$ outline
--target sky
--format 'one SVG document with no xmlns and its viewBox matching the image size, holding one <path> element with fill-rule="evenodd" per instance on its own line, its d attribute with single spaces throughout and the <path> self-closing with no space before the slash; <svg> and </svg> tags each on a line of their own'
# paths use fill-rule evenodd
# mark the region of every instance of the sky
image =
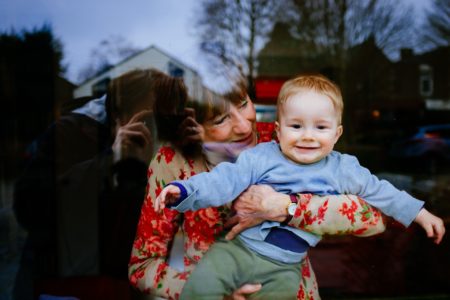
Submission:
<svg viewBox="0 0 450 300">
<path fill-rule="evenodd" d="M 143 49 L 153 44 L 190 66 L 194 66 L 203 78 L 204 82 L 208 85 L 208 77 L 210 80 L 210 86 L 214 84 L 206 66 L 201 59 L 192 27 L 200 1 L 196 0 L 0 0 L 0 31 L 30 29 L 41 26 L 46 22 L 51 24 L 55 35 L 60 39 L 64 47 L 65 58 L 63 62 L 67 67 L 66 77 L 76 84 L 80 69 L 88 64 L 91 51 L 97 47 L 101 41 L 112 36 L 122 36 L 134 46 Z M 421 11 L 430 0 L 402 0 L 407 3 L 415 5 L 417 10 Z"/>
<path fill-rule="evenodd" d="M 191 0 L 52 0 L 0 0 L 0 31 L 5 32 L 13 28 L 17 30 L 39 28 L 46 22 L 51 24 L 55 36 L 59 38 L 63 44 L 65 57 L 63 62 L 67 67 L 67 78 L 75 83 L 81 68 L 88 64 L 91 51 L 99 45 L 100 41 L 113 36 L 122 36 L 134 46 L 143 49 L 151 45 L 155 45 L 190 66 L 195 66 L 202 76 L 206 71 L 206 67 L 196 63 L 199 59 L 195 36 L 192 29 L 196 7 L 200 1 Z"/>
</svg>

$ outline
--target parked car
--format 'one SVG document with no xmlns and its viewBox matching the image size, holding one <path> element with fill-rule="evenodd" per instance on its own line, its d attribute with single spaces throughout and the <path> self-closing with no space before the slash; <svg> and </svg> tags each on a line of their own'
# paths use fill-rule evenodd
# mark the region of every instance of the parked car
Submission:
<svg viewBox="0 0 450 300">
<path fill-rule="evenodd" d="M 425 166 L 435 168 L 450 163 L 450 124 L 436 124 L 436 125 L 420 126 L 415 133 L 411 136 L 396 143 L 394 143 L 390 151 L 390 154 L 392 158 L 407 162 L 419 166 Z"/>
</svg>

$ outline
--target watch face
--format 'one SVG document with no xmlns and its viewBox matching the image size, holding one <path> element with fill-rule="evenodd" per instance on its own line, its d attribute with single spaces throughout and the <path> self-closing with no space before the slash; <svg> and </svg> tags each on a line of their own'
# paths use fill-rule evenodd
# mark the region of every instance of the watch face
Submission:
<svg viewBox="0 0 450 300">
<path fill-rule="evenodd" d="M 289 215 L 293 216 L 294 215 L 297 208 L 297 204 L 293 203 L 291 203 L 288 207 L 288 211 Z"/>
</svg>

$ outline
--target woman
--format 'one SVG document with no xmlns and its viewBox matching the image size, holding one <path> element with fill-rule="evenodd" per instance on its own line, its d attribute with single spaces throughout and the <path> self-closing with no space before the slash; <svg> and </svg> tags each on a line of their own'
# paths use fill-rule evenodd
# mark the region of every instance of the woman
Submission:
<svg viewBox="0 0 450 300">
<path fill-rule="evenodd" d="M 289 221 L 286 208 L 291 201 L 289 196 L 276 193 L 267 186 L 258 186 L 250 188 L 235 205 L 238 213 L 236 217 L 230 218 L 230 207 L 209 208 L 183 214 L 168 209 L 161 215 L 154 212 L 152 202 L 165 184 L 176 179 L 184 179 L 197 173 L 208 171 L 220 162 L 234 160 L 242 150 L 254 146 L 257 142 L 270 140 L 272 131 L 257 123 L 254 105 L 243 90 L 225 95 L 229 102 L 211 94 L 200 101 L 193 103 L 196 115 L 196 121 L 201 124 L 203 145 L 200 150 L 192 146 L 186 147 L 177 145 L 175 137 L 161 147 L 149 167 L 148 191 L 142 210 L 129 267 L 129 276 L 131 283 L 141 291 L 170 299 L 177 299 L 189 274 L 216 238 L 222 234 L 226 223 L 233 224 L 240 218 L 239 222 L 226 237 L 231 238 L 242 229 L 252 226 L 266 219 L 276 221 L 287 222 L 291 225 L 320 234 L 329 233 L 352 233 L 359 231 L 363 236 L 381 232 L 383 228 L 379 213 L 370 209 L 373 214 L 352 224 L 348 215 L 338 213 L 339 207 L 345 203 L 353 207 L 351 214 L 368 208 L 361 200 L 344 196 L 334 196 L 332 201 L 328 201 L 329 197 L 322 197 L 307 195 L 299 196 L 299 204 L 293 217 Z M 184 272 L 179 272 L 168 265 L 168 254 L 175 235 L 181 225 L 184 235 Z M 319 299 L 317 284 L 308 259 L 304 259 L 302 266 L 303 277 L 299 290 L 298 299 L 306 299 L 312 297 Z M 259 289 L 258 285 L 248 285 L 231 295 L 237 299 L 247 287 L 251 292 Z M 328 225 L 331 223 L 343 225 L 338 228 Z M 330 213 L 324 218 L 324 212 L 328 209 Z M 329 221 L 329 214 L 335 219 Z"/>
</svg>

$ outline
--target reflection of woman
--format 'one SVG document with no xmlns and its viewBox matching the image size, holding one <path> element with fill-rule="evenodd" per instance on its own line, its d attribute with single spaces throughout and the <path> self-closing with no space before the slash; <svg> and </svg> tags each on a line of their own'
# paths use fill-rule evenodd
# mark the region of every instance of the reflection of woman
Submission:
<svg viewBox="0 0 450 300">
<path fill-rule="evenodd" d="M 152 203 L 165 184 L 176 179 L 184 179 L 197 173 L 207 171 L 222 161 L 233 160 L 245 148 L 252 147 L 259 141 L 270 139 L 270 130 L 265 129 L 266 136 L 260 133 L 262 128 L 255 123 L 255 108 L 246 93 L 229 93 L 230 106 L 219 98 L 210 96 L 195 104 L 196 120 L 204 127 L 202 152 L 195 151 L 195 146 L 184 147 L 176 146 L 176 137 L 168 138 L 171 142 L 162 145 L 149 167 L 148 193 L 143 205 L 129 268 L 129 277 L 132 284 L 142 291 L 166 298 L 176 299 L 190 273 L 209 247 L 223 231 L 230 212 L 230 207 L 207 208 L 198 211 L 181 214 L 172 210 L 167 210 L 161 215 L 154 212 Z M 289 224 L 318 234 L 357 233 L 364 235 L 374 234 L 383 230 L 380 215 L 355 197 L 343 196 L 325 196 L 298 196 L 300 201 L 296 211 Z M 242 229 L 264 220 L 287 221 L 288 215 L 286 208 L 291 201 L 289 196 L 276 193 L 267 186 L 253 186 L 235 205 L 242 222 L 234 227 L 233 234 Z M 169 249 L 180 226 L 184 233 L 184 272 L 179 272 L 168 265 Z M 308 296 L 319 298 L 316 280 L 307 257 L 302 263 L 302 280 L 297 298 L 304 299 Z M 350 222 L 358 212 L 362 217 L 355 222 Z M 234 296 L 243 292 L 236 291 Z"/>
</svg>

